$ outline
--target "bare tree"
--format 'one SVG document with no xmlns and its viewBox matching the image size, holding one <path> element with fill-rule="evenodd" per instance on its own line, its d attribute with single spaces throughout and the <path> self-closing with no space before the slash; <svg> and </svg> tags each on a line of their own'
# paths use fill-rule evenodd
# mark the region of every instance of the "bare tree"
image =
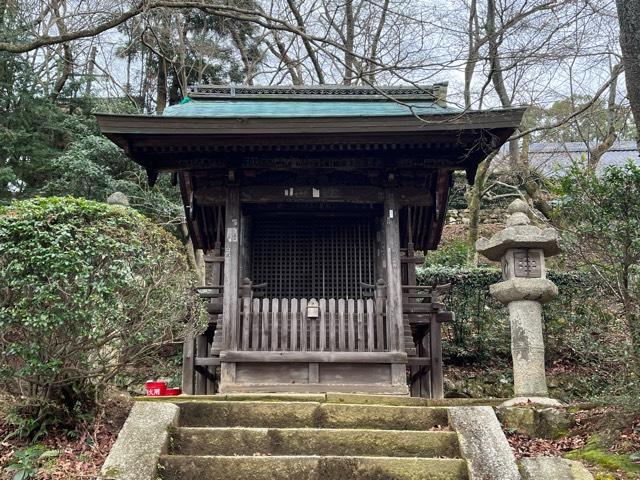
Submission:
<svg viewBox="0 0 640 480">
<path fill-rule="evenodd" d="M 640 125 L 640 2 L 633 0 L 616 0 L 620 29 L 620 41 L 626 74 L 626 80 L 627 90 L 636 126 Z M 640 149 L 640 127 L 637 127 L 638 145 Z"/>
</svg>

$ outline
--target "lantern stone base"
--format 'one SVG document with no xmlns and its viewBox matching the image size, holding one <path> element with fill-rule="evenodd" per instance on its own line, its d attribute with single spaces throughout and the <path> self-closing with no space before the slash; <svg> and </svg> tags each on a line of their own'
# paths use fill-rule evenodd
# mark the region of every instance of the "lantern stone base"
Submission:
<svg viewBox="0 0 640 480">
<path fill-rule="evenodd" d="M 542 307 L 539 302 L 527 300 L 511 301 L 508 305 L 510 316 L 512 344 L 511 344 L 514 378 L 514 392 L 516 397 L 546 397 L 548 393 L 545 372 L 544 345 L 542 325 Z"/>
</svg>

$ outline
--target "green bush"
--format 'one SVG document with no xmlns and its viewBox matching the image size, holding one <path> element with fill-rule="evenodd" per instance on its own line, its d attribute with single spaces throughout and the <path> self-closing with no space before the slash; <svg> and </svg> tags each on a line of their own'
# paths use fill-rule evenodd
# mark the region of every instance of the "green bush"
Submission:
<svg viewBox="0 0 640 480">
<path fill-rule="evenodd" d="M 104 387 L 129 368 L 149 360 L 163 346 L 178 342 L 185 328 L 199 318 L 199 310 L 192 292 L 192 279 L 181 244 L 170 234 L 130 208 L 109 205 L 81 199 L 52 197 L 17 202 L 0 210 L 0 349 L 3 361 L 0 365 L 0 378 L 11 388 L 34 398 L 73 407 L 79 402 L 98 397 Z"/>
<path fill-rule="evenodd" d="M 444 353 L 452 362 L 463 363 L 481 361 L 496 357 L 506 357 L 509 353 L 509 340 L 508 319 L 500 304 L 489 296 L 489 286 L 500 280 L 501 274 L 499 270 L 491 268 L 471 268 L 442 265 L 434 265 L 418 269 L 418 283 L 425 285 L 438 285 L 451 284 L 450 294 L 444 299 L 447 309 L 454 311 L 456 319 L 450 324 L 445 324 L 443 332 L 444 340 Z"/>
<path fill-rule="evenodd" d="M 450 294 L 444 299 L 447 308 L 455 312 L 455 321 L 444 327 L 444 350 L 449 359 L 461 363 L 466 363 L 496 359 L 508 359 L 510 355 L 510 337 L 508 313 L 505 307 L 489 295 L 489 285 L 501 281 L 501 271 L 496 268 L 474 268 L 433 265 L 418 269 L 418 280 L 422 285 L 451 284 Z M 592 278 L 584 274 L 549 271 L 547 276 L 559 286 L 560 295 L 543 309 L 547 358 L 550 363 L 557 359 L 573 360 L 579 363 L 592 362 L 599 364 L 611 358 L 611 352 L 593 340 L 595 334 L 602 333 L 614 319 L 603 311 L 597 300 L 600 296 L 598 289 Z"/>
<path fill-rule="evenodd" d="M 465 239 L 461 238 L 457 238 L 452 241 L 442 246 L 436 250 L 428 252 L 425 258 L 425 266 L 430 267 L 436 266 L 449 267 L 461 267 L 465 265 L 468 251 L 468 247 Z"/>
</svg>

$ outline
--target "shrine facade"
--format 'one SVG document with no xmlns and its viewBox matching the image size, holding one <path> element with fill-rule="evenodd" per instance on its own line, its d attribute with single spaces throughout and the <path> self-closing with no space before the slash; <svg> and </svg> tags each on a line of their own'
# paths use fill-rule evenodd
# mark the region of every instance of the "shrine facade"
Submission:
<svg viewBox="0 0 640 480">
<path fill-rule="evenodd" d="M 97 114 L 102 132 L 147 170 L 152 185 L 160 173 L 169 172 L 180 189 L 193 245 L 205 252 L 206 280 L 199 290 L 206 303 L 210 326 L 184 344 L 183 393 L 200 394 L 243 392 L 354 392 L 410 395 L 438 398 L 443 396 L 441 325 L 453 317 L 440 301 L 446 286 L 418 285 L 415 271 L 428 251 L 436 249 L 441 238 L 454 171 L 463 170 L 472 183 L 479 163 L 506 141 L 520 123 L 523 109 L 464 111 L 447 106 L 445 83 L 421 87 L 303 87 L 197 86 L 183 103 L 168 108 L 162 116 Z"/>
</svg>

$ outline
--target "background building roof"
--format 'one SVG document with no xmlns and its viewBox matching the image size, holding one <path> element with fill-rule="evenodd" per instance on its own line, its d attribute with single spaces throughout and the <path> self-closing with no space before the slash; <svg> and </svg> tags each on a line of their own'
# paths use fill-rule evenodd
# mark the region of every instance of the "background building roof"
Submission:
<svg viewBox="0 0 640 480">
<path fill-rule="evenodd" d="M 573 163 L 588 160 L 590 153 L 590 149 L 594 149 L 597 145 L 594 141 L 588 146 L 583 142 L 567 142 L 563 143 L 535 143 L 531 145 L 529 157 L 531 165 L 544 175 L 558 175 L 566 171 Z M 630 141 L 617 141 L 600 159 L 597 170 L 602 171 L 609 166 L 622 166 L 631 159 L 640 164 L 640 159 L 636 142 Z"/>
<path fill-rule="evenodd" d="M 594 149 L 597 145 L 594 141 L 589 146 L 584 142 L 539 142 L 530 145 L 529 160 L 531 168 L 545 176 L 554 176 L 561 175 L 568 170 L 574 162 L 588 161 L 590 149 Z M 601 172 L 608 166 L 624 166 L 630 159 L 640 165 L 640 155 L 635 141 L 617 141 L 601 158 L 596 171 Z M 504 173 L 510 170 L 507 151 L 500 155 L 493 164 L 494 171 Z"/>
</svg>

